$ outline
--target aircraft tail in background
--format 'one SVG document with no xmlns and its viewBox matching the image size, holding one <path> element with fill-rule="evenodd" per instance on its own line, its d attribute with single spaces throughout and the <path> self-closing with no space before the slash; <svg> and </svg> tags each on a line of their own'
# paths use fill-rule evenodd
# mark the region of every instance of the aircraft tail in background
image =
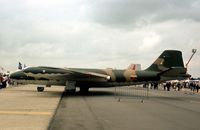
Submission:
<svg viewBox="0 0 200 130">
<path fill-rule="evenodd" d="M 133 70 L 141 70 L 141 64 L 130 64 L 128 68 L 126 69 Z"/>
</svg>

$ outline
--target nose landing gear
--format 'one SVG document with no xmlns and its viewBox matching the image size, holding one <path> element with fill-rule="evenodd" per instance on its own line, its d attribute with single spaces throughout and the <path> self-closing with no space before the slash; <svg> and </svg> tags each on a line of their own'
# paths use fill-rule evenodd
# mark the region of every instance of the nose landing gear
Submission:
<svg viewBox="0 0 200 130">
<path fill-rule="evenodd" d="M 38 92 L 43 92 L 44 91 L 44 87 L 38 86 L 37 89 Z"/>
</svg>

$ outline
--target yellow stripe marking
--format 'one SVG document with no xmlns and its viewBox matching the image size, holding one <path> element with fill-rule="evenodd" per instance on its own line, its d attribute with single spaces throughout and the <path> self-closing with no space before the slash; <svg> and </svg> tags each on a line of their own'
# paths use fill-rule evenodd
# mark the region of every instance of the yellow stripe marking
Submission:
<svg viewBox="0 0 200 130">
<path fill-rule="evenodd" d="M 39 112 L 25 111 L 0 111 L 0 114 L 13 115 L 35 115 L 48 116 L 52 115 L 52 112 Z"/>
</svg>

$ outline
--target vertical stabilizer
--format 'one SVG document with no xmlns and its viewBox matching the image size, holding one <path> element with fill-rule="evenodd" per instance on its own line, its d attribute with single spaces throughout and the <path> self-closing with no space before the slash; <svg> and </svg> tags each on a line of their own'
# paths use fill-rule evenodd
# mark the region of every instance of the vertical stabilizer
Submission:
<svg viewBox="0 0 200 130">
<path fill-rule="evenodd" d="M 182 52 L 181 51 L 173 50 L 165 50 L 155 61 L 151 66 L 146 69 L 146 70 L 151 71 L 156 71 L 160 72 L 168 70 L 169 68 L 176 67 L 183 67 L 184 69 L 184 65 L 182 56 Z"/>
</svg>

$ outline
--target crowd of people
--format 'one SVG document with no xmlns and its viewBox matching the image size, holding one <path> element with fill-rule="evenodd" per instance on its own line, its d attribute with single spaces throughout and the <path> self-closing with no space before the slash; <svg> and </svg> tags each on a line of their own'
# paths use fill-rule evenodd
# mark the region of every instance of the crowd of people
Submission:
<svg viewBox="0 0 200 130">
<path fill-rule="evenodd" d="M 200 86 L 200 82 L 198 81 L 196 82 L 195 80 L 193 83 L 192 81 L 189 85 L 189 88 L 192 89 L 190 90 L 194 92 L 196 89 L 197 94 L 199 92 Z"/>
<path fill-rule="evenodd" d="M 200 81 L 198 80 L 190 80 L 188 81 L 167 81 L 159 84 L 155 82 L 149 84 L 147 83 L 146 83 L 142 86 L 145 88 L 149 87 L 151 89 L 158 89 L 158 86 L 165 91 L 175 90 L 176 91 L 181 91 L 182 88 L 187 88 L 189 91 L 189 88 L 192 92 L 196 92 L 199 93 L 200 85 Z"/>
<path fill-rule="evenodd" d="M 173 90 L 179 91 L 183 88 L 187 88 L 194 92 L 196 91 L 198 94 L 200 87 L 200 82 L 199 81 L 195 81 L 191 80 L 188 82 L 179 82 L 181 81 L 175 82 L 171 82 L 169 81 L 163 84 L 164 90 L 170 91 L 171 87 Z"/>
</svg>

